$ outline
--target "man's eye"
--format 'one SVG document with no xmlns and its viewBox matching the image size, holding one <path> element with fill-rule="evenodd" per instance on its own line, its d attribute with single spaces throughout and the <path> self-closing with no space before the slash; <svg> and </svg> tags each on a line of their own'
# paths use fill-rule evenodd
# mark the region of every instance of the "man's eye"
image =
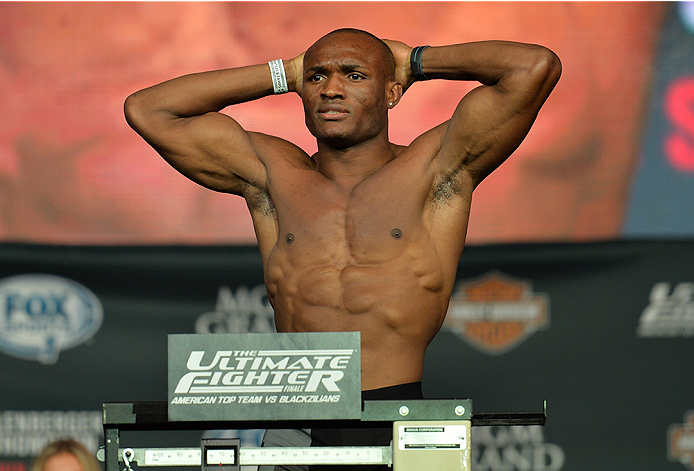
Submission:
<svg viewBox="0 0 694 471">
<path fill-rule="evenodd" d="M 363 76 L 359 74 L 355 73 L 353 73 L 349 75 L 349 78 L 352 80 L 359 80 L 363 78 Z"/>
<path fill-rule="evenodd" d="M 316 82 L 321 80 L 322 78 L 322 76 L 320 75 L 314 75 L 309 78 L 310 83 L 311 82 Z"/>
</svg>

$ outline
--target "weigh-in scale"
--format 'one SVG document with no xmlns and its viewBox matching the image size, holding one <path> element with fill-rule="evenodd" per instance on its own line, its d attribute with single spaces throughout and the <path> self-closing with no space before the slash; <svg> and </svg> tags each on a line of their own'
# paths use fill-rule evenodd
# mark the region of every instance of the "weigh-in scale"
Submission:
<svg viewBox="0 0 694 471">
<path fill-rule="evenodd" d="M 487 425 L 544 425 L 546 418 L 546 403 L 541 412 L 473 413 L 471 399 L 368 400 L 361 402 L 360 378 L 359 333 L 294 333 L 290 334 L 245 334 L 169 335 L 169 402 L 103 403 L 104 446 L 96 456 L 105 463 L 105 471 L 131 471 L 133 463 L 140 467 L 160 467 L 199 466 L 205 471 L 212 467 L 219 471 L 238 471 L 242 465 L 387 465 L 395 471 L 470 470 L 471 427 Z M 241 448 L 239 439 L 203 438 L 199 448 L 130 448 L 121 446 L 121 431 L 320 428 L 393 427 L 392 446 Z"/>
</svg>

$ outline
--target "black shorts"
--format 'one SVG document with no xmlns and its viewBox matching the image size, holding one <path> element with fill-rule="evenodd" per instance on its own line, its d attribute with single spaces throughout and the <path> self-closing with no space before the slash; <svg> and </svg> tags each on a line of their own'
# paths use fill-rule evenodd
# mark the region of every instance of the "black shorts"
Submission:
<svg viewBox="0 0 694 471">
<path fill-rule="evenodd" d="M 330 428 L 291 430 L 275 430 L 271 429 L 266 432 L 263 442 L 263 446 L 273 447 L 282 446 L 299 447 L 318 446 L 389 446 L 393 437 L 392 427 L 379 428 L 375 427 L 346 427 L 344 428 Z M 417 382 L 366 391 L 362 391 L 362 400 L 422 399 L 421 383 Z M 385 465 L 360 465 L 356 466 L 342 465 L 337 466 L 323 465 L 313 465 L 308 467 L 304 466 L 260 466 L 258 471 L 387 471 L 392 469 Z"/>
</svg>

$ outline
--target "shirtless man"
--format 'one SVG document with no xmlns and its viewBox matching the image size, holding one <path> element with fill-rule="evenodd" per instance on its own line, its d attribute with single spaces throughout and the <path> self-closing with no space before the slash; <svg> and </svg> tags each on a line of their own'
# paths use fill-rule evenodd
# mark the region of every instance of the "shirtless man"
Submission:
<svg viewBox="0 0 694 471">
<path fill-rule="evenodd" d="M 135 93 L 126 100 L 126 116 L 131 126 L 179 172 L 209 189 L 244 196 L 251 214 L 261 254 L 269 299 L 274 309 L 278 332 L 329 331 L 361 331 L 362 389 L 366 392 L 414 384 L 420 387 L 425 351 L 444 320 L 464 244 L 473 189 L 509 156 L 525 138 L 540 109 L 559 79 L 562 65 L 555 54 L 541 46 L 495 41 L 426 48 L 411 61 L 412 48 L 396 40 L 385 43 L 363 31 L 339 30 L 326 35 L 304 53 L 284 63 L 288 91 L 301 95 L 307 127 L 317 140 L 318 150 L 312 157 L 293 144 L 273 136 L 247 131 L 220 109 L 274 94 L 274 78 L 267 64 L 189 75 Z M 407 147 L 388 141 L 388 114 L 414 82 L 423 79 L 474 80 L 483 84 L 462 98 L 450 120 L 422 134 Z"/>
</svg>

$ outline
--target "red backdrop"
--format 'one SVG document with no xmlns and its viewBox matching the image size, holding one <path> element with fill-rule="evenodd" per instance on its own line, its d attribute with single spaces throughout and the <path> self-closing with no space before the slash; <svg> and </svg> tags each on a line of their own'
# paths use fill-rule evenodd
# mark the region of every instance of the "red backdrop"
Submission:
<svg viewBox="0 0 694 471">
<path fill-rule="evenodd" d="M 563 76 L 519 151 L 479 188 L 474 199 L 468 241 L 472 243 L 563 240 L 579 241 L 619 237 L 635 166 L 662 15 L 668 4 L 641 2 L 436 3 L 430 2 L 241 3 L 23 2 L 0 4 L 0 241 L 103 244 L 162 243 L 254 243 L 253 228 L 242 199 L 205 190 L 176 173 L 124 123 L 122 108 L 126 96 L 139 89 L 185 73 L 293 58 L 324 34 L 339 27 L 355 27 L 414 45 L 436 45 L 488 39 L 503 39 L 543 44 L 556 52 L 563 62 Z M 414 85 L 391 115 L 391 140 L 403 144 L 450 117 L 460 97 L 474 85 L 469 83 L 436 81 Z M 281 135 L 311 152 L 316 145 L 305 128 L 299 96 L 270 97 L 226 110 L 248 129 Z"/>
</svg>

